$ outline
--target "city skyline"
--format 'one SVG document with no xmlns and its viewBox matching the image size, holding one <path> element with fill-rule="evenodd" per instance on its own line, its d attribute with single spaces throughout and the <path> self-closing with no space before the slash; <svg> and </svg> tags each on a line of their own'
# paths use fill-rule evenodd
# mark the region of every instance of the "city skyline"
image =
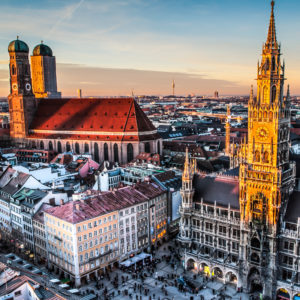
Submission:
<svg viewBox="0 0 300 300">
<path fill-rule="evenodd" d="M 255 84 L 256 70 L 254 66 L 262 45 L 266 38 L 269 15 L 269 1 L 245 1 L 241 3 L 235 0 L 217 1 L 189 1 L 188 5 L 184 5 L 184 1 L 170 2 L 134 0 L 105 2 L 92 0 L 70 1 L 45 1 L 37 7 L 37 1 L 33 0 L 21 3 L 17 1 L 3 1 L 0 26 L 0 96 L 7 96 L 9 92 L 7 44 L 17 36 L 28 44 L 31 54 L 35 45 L 42 40 L 51 47 L 57 60 L 58 88 L 66 96 L 76 95 L 76 88 L 82 88 L 84 96 L 111 95 L 129 95 L 133 89 L 135 94 L 150 94 L 163 95 L 172 93 L 172 79 L 176 84 L 175 94 L 201 94 L 213 95 L 214 90 L 219 90 L 220 95 L 248 94 L 251 84 Z M 284 46 L 282 50 L 287 64 L 286 76 L 293 95 L 300 94 L 300 86 L 297 82 L 300 64 L 297 56 L 299 47 L 293 36 L 300 25 L 296 20 L 296 12 L 300 4 L 293 0 L 286 2 L 277 1 L 275 10 L 278 33 L 278 39 Z M 15 22 L 11 24 L 12 17 Z"/>
</svg>

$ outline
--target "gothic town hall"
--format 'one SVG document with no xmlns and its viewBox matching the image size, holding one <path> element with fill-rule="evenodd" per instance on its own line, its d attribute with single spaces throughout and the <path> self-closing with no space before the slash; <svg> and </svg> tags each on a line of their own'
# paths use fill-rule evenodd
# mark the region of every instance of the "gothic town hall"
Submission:
<svg viewBox="0 0 300 300">
<path fill-rule="evenodd" d="M 257 97 L 254 97 L 252 88 L 248 108 L 248 137 L 231 156 L 238 163 L 238 167 L 220 175 L 208 175 L 197 172 L 194 161 L 187 156 L 183 175 L 182 194 L 181 216 L 179 240 L 183 248 L 183 263 L 186 268 L 202 272 L 209 276 L 214 276 L 225 282 L 230 282 L 236 285 L 237 289 L 252 292 L 258 292 L 273 299 L 300 299 L 300 244 L 300 192 L 295 189 L 295 164 L 289 160 L 290 130 L 290 109 L 289 87 L 284 97 L 285 65 L 281 61 L 281 48 L 276 37 L 274 13 L 274 2 L 273 0 L 267 40 L 263 45 L 262 58 L 257 69 Z"/>
</svg>

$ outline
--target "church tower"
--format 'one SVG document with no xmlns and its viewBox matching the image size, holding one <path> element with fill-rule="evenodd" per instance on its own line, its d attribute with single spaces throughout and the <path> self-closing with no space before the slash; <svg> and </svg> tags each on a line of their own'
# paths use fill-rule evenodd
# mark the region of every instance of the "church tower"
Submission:
<svg viewBox="0 0 300 300">
<path fill-rule="evenodd" d="M 30 66 L 28 58 L 29 49 L 26 43 L 18 39 L 9 43 L 8 49 L 10 60 L 9 66 L 10 72 L 10 93 L 8 97 L 9 104 L 10 124 L 10 136 L 17 143 L 22 143 L 28 132 L 28 129 L 33 117 L 36 107 L 36 101 L 32 92 Z"/>
<path fill-rule="evenodd" d="M 34 94 L 36 98 L 61 98 L 61 93 L 57 91 L 56 65 L 56 61 L 52 51 L 50 47 L 41 42 L 41 44 L 37 45 L 34 49 L 31 58 L 32 77 L 33 89 Z"/>
<path fill-rule="evenodd" d="M 281 63 L 281 50 L 276 37 L 274 10 L 274 1 L 271 1 L 271 14 L 267 40 L 263 47 L 262 54 L 262 60 L 258 63 L 257 78 L 257 98 L 253 98 L 253 90 L 251 94 L 248 107 L 248 142 L 240 168 L 240 192 L 241 234 L 240 257 L 243 262 L 240 266 L 244 284 L 251 290 L 261 282 L 262 293 L 272 298 L 276 277 L 276 264 L 277 248 L 276 241 L 278 224 L 281 220 L 281 216 L 285 209 L 289 196 L 293 189 L 294 181 L 294 165 L 289 163 L 290 115 L 290 102 L 289 97 L 283 98 L 285 65 Z M 254 254 L 259 260 L 253 261 Z"/>
</svg>

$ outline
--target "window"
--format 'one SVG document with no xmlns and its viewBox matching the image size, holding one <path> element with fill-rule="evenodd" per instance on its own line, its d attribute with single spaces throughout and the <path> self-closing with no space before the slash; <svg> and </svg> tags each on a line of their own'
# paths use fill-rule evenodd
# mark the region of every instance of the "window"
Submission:
<svg viewBox="0 0 300 300">
<path fill-rule="evenodd" d="M 134 156 L 133 148 L 132 144 L 128 144 L 127 147 L 127 162 L 131 162 L 133 160 Z"/>
<path fill-rule="evenodd" d="M 104 160 L 107 161 L 109 160 L 108 147 L 107 143 L 105 143 L 104 146 Z"/>
<path fill-rule="evenodd" d="M 219 226 L 219 231 L 220 235 L 226 235 L 226 227 L 224 226 Z"/>
<path fill-rule="evenodd" d="M 57 149 L 58 153 L 62 153 L 62 146 L 60 141 L 58 141 L 57 145 Z"/>
<path fill-rule="evenodd" d="M 21 291 L 16 291 L 14 294 L 16 297 L 21 295 L 22 294 Z"/>
<path fill-rule="evenodd" d="M 293 252 L 294 250 L 294 243 L 293 242 L 285 241 L 284 244 L 284 249 L 290 252 Z"/>
<path fill-rule="evenodd" d="M 76 154 L 80 154 L 80 149 L 79 144 L 77 141 L 75 144 L 75 152 Z"/>
<path fill-rule="evenodd" d="M 114 151 L 114 162 L 119 162 L 118 146 L 117 144 L 114 144 L 114 149 L 113 147 Z"/>
<path fill-rule="evenodd" d="M 85 142 L 84 149 L 84 153 L 89 153 L 89 145 L 86 143 Z"/>
<path fill-rule="evenodd" d="M 224 239 L 219 238 L 219 247 L 225 249 L 226 247 L 226 240 Z"/>
<path fill-rule="evenodd" d="M 71 147 L 69 142 L 67 142 L 66 145 L 66 152 L 70 152 L 71 151 Z"/>
<path fill-rule="evenodd" d="M 96 162 L 99 162 L 99 147 L 97 143 L 95 143 L 94 146 L 94 158 Z"/>
<path fill-rule="evenodd" d="M 205 227 L 206 231 L 208 231 L 212 232 L 213 230 L 213 224 L 211 223 L 205 223 Z"/>
<path fill-rule="evenodd" d="M 213 240 L 212 236 L 208 235 L 207 236 L 206 234 L 205 239 L 206 244 L 211 245 L 213 244 Z"/>
<path fill-rule="evenodd" d="M 234 252 L 238 252 L 239 248 L 239 243 L 235 242 L 233 242 L 232 245 L 232 249 Z"/>
<path fill-rule="evenodd" d="M 293 258 L 288 256 L 283 256 L 283 258 L 282 262 L 286 265 L 290 266 L 291 268 L 293 265 Z"/>
</svg>

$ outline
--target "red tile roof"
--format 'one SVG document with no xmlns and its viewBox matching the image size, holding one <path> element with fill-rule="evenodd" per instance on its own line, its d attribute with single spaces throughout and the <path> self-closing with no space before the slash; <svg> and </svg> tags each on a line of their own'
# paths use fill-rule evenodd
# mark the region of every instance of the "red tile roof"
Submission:
<svg viewBox="0 0 300 300">
<path fill-rule="evenodd" d="M 40 100 L 36 114 L 30 128 L 29 138 L 33 138 L 37 137 L 44 138 L 63 138 L 99 140 L 117 140 L 121 141 L 128 140 L 146 140 L 159 138 L 155 128 L 151 122 L 133 98 L 95 98 L 77 99 L 44 99 Z M 148 134 L 141 135 L 137 134 L 143 132 Z"/>
<path fill-rule="evenodd" d="M 46 213 L 73 224 L 76 224 L 86 220 L 90 219 L 115 211 L 150 200 L 166 192 L 159 185 L 152 182 L 144 182 L 134 185 L 136 186 L 128 186 L 114 191 L 101 193 L 95 197 L 84 200 L 74 201 L 69 202 L 61 206 L 50 208 L 46 210 Z"/>
</svg>

